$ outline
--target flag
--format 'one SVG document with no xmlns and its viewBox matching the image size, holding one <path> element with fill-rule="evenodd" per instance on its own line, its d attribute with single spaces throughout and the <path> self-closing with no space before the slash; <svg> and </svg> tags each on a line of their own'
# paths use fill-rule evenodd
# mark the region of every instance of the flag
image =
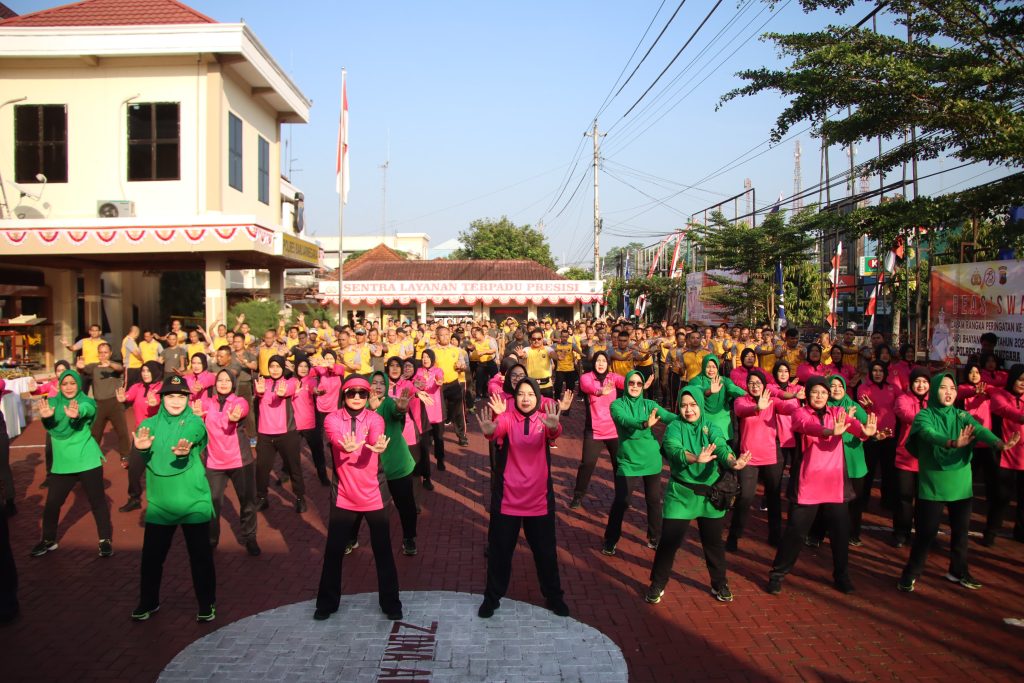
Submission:
<svg viewBox="0 0 1024 683">
<path fill-rule="evenodd" d="M 838 306 L 838 302 L 840 275 L 840 266 L 842 254 L 842 242 L 838 241 L 836 246 L 836 250 L 835 254 L 831 260 L 832 269 L 829 274 L 829 278 L 832 283 L 832 287 L 829 299 L 829 308 L 830 312 L 826 319 L 830 324 L 833 329 L 837 329 L 839 320 L 837 312 Z"/>
<path fill-rule="evenodd" d="M 668 235 L 661 242 L 650 267 L 648 274 L 648 278 L 652 277 L 654 274 L 660 259 L 661 255 L 672 235 Z"/>
<path fill-rule="evenodd" d="M 346 205 L 350 186 L 349 169 L 349 117 L 345 71 L 342 70 L 341 108 L 339 122 L 336 163 L 336 190 L 341 196 L 342 203 Z"/>
<path fill-rule="evenodd" d="M 639 319 L 643 317 L 647 304 L 647 299 L 646 294 L 641 294 L 637 299 L 634 311 L 635 316 Z"/>
<path fill-rule="evenodd" d="M 675 278 L 679 277 L 680 273 L 677 272 L 677 268 L 681 242 L 684 234 L 681 231 L 678 235 L 672 261 L 671 269 L 668 277 Z"/>
<path fill-rule="evenodd" d="M 780 207 L 783 199 L 783 194 L 781 191 L 776 202 L 772 207 L 769 213 L 776 213 L 780 211 Z"/>
<path fill-rule="evenodd" d="M 630 267 L 630 253 L 627 249 L 624 253 L 625 262 L 624 271 L 624 281 L 628 282 L 631 278 Z M 623 293 L 623 314 L 628 316 L 630 311 L 630 299 L 628 290 L 624 288 Z"/>
<path fill-rule="evenodd" d="M 775 275 L 776 283 L 776 291 L 778 302 L 777 311 L 778 325 L 780 330 L 786 326 L 786 319 L 784 303 L 784 292 L 783 269 L 781 259 L 776 263 L 776 271 Z"/>
</svg>

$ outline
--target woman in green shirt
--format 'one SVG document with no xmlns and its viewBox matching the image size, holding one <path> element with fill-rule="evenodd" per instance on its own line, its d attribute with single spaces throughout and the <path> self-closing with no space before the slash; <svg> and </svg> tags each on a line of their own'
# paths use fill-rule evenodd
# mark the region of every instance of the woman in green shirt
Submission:
<svg viewBox="0 0 1024 683">
<path fill-rule="evenodd" d="M 677 403 L 682 420 L 673 422 L 667 427 L 663 441 L 663 451 L 671 470 L 664 505 L 664 519 L 661 541 L 656 552 L 651 573 L 651 584 L 645 596 L 647 603 L 659 603 L 669 579 L 676 552 L 681 545 L 691 521 L 697 520 L 705 560 L 711 579 L 711 593 L 719 601 L 731 603 L 733 596 L 726 580 L 726 559 L 723 538 L 725 511 L 714 507 L 704 493 L 707 487 L 714 485 L 721 476 L 720 468 L 743 469 L 752 457 L 750 452 L 735 457 L 722 431 L 708 419 L 704 410 L 704 394 L 698 387 L 688 386 L 681 391 Z"/>
<path fill-rule="evenodd" d="M 623 517 L 629 505 L 630 492 L 637 479 L 642 479 L 645 492 L 648 524 L 648 549 L 658 548 L 662 522 L 661 475 L 663 467 L 659 445 L 650 429 L 661 420 L 668 424 L 679 420 L 678 416 L 662 408 L 657 402 L 643 397 L 645 379 L 639 371 L 634 370 L 625 374 L 625 394 L 611 404 L 610 413 L 618 434 L 619 450 L 613 460 L 615 494 L 605 532 L 602 553 L 606 555 L 614 555 L 621 535 Z"/>
<path fill-rule="evenodd" d="M 688 386 L 699 388 L 703 393 L 704 399 L 704 416 L 706 421 L 716 426 L 726 439 L 731 441 L 733 436 L 731 407 L 734 400 L 746 394 L 746 390 L 739 387 L 721 374 L 719 358 L 713 354 L 709 354 L 703 358 L 702 371 L 688 383 Z"/>
<path fill-rule="evenodd" d="M 928 405 L 916 415 L 906 446 L 908 451 L 917 457 L 919 465 L 919 490 L 915 508 L 916 532 L 909 560 L 898 583 L 898 589 L 904 592 L 913 592 L 916 580 L 923 571 L 929 549 L 937 534 L 944 506 L 948 511 L 950 530 L 950 564 L 946 579 L 973 590 L 981 588 L 981 584 L 970 575 L 967 562 L 968 534 L 973 492 L 971 463 L 974 443 L 980 441 L 995 449 L 1006 450 L 1016 445 L 1021 437 L 1016 433 L 1005 443 L 967 412 L 954 406 L 957 396 L 957 386 L 951 372 L 941 372 L 931 378 Z"/>
<path fill-rule="evenodd" d="M 134 449 L 146 466 L 147 505 L 141 563 L 141 585 L 139 606 L 130 614 L 134 621 L 148 620 L 160 607 L 160 587 L 164 562 L 177 527 L 181 526 L 188 551 L 194 588 L 199 608 L 195 621 L 202 623 L 214 621 L 216 580 L 209 528 L 214 512 L 210 488 L 201 456 L 207 442 L 207 433 L 203 420 L 189 408 L 190 389 L 182 377 L 175 375 L 165 379 L 161 388 L 161 407 L 156 415 L 143 421 L 133 436 Z"/>
</svg>

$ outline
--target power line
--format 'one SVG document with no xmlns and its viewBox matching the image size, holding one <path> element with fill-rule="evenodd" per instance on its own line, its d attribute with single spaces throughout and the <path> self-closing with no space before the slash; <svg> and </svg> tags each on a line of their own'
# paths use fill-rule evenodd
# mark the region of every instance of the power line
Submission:
<svg viewBox="0 0 1024 683">
<path fill-rule="evenodd" d="M 685 4 L 686 0 L 682 0 L 673 13 L 649 48 L 625 81 L 615 94 L 617 97 L 630 81 L 658 43 L 674 19 Z"/>
<path fill-rule="evenodd" d="M 632 61 L 665 4 L 666 0 L 662 1 L 637 44 L 634 48 L 632 53 L 620 72 L 594 117 L 595 119 L 600 117 L 600 116 L 618 93 L 613 94 L 615 89 L 629 65 Z"/>
</svg>

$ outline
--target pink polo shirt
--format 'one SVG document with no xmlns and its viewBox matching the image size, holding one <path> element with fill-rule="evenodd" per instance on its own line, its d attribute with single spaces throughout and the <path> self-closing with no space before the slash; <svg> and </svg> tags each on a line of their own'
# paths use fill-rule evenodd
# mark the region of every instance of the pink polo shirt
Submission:
<svg viewBox="0 0 1024 683">
<path fill-rule="evenodd" d="M 354 417 L 343 407 L 325 418 L 324 429 L 332 450 L 334 468 L 337 475 L 337 495 L 335 501 L 336 506 L 342 509 L 361 512 L 383 509 L 383 499 L 380 489 L 381 482 L 379 456 L 365 445 L 375 443 L 385 431 L 384 418 L 366 407 Z M 353 432 L 357 442 L 363 443 L 355 452 L 346 452 L 341 448 L 342 437 Z"/>
</svg>

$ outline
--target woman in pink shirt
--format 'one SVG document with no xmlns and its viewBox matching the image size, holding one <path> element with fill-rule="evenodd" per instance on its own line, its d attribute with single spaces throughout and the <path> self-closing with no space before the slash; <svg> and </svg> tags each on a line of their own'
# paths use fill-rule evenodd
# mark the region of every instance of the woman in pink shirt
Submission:
<svg viewBox="0 0 1024 683">
<path fill-rule="evenodd" d="M 767 390 L 776 401 L 785 402 L 790 409 L 790 412 L 776 411 L 776 423 L 781 457 L 785 468 L 789 468 L 791 474 L 786 493 L 787 499 L 794 499 L 796 482 L 791 473 L 799 467 L 799 440 L 792 428 L 792 413 L 800 406 L 804 396 L 804 390 L 796 381 L 789 363 L 783 359 L 775 363 L 772 372 L 772 379 Z"/>
<path fill-rule="evenodd" d="M 793 429 L 801 435 L 802 456 L 797 476 L 796 498 L 792 503 L 786 528 L 770 571 L 767 592 L 773 595 L 781 594 L 783 578 L 794 568 L 808 532 L 820 511 L 826 523 L 831 541 L 834 587 L 844 593 L 854 592 L 848 571 L 848 546 L 850 525 L 848 502 L 853 499 L 853 491 L 847 472 L 843 434 L 848 431 L 859 439 L 867 439 L 876 433 L 876 418 L 870 415 L 864 426 L 840 406 L 827 406 L 830 395 L 829 384 L 825 378 L 814 376 L 806 384 L 807 405 L 793 414 Z"/>
<path fill-rule="evenodd" d="M 757 356 L 754 350 L 750 348 L 746 348 L 741 352 L 740 359 L 740 365 L 730 372 L 729 378 L 737 387 L 744 388 L 747 386 L 747 378 L 750 371 L 755 368 Z"/>
<path fill-rule="evenodd" d="M 297 429 L 293 404 L 293 399 L 300 383 L 295 377 L 285 377 L 286 362 L 284 356 L 274 355 L 268 361 L 269 378 L 258 377 L 254 383 L 254 400 L 258 401 L 258 430 L 256 450 L 257 458 L 256 473 L 257 495 L 256 507 L 259 512 L 268 508 L 267 492 L 270 473 L 278 456 L 285 462 L 289 473 L 293 492 L 296 497 L 295 510 L 300 514 L 306 511 L 304 480 L 300 460 L 301 436 Z"/>
<path fill-rule="evenodd" d="M 141 381 L 126 389 L 118 388 L 115 395 L 118 401 L 131 404 L 135 421 L 133 430 L 137 430 L 142 421 L 156 415 L 161 404 L 160 392 L 163 375 L 163 363 L 159 361 L 150 361 L 143 364 L 139 374 Z M 142 483 L 146 466 L 136 449 L 131 449 L 128 458 L 128 501 L 119 508 L 119 512 L 127 513 L 141 508 Z"/>
<path fill-rule="evenodd" d="M 340 408 L 341 404 L 341 387 L 345 371 L 344 365 L 338 363 L 335 351 L 326 349 L 322 354 L 322 360 L 315 363 L 311 372 L 316 376 L 316 382 L 314 390 L 316 409 L 316 437 L 321 444 L 318 462 L 316 451 L 312 452 L 314 461 L 321 483 L 327 485 L 327 471 L 325 455 L 323 447 L 324 433 L 324 421 L 328 415 Z"/>
<path fill-rule="evenodd" d="M 232 484 L 239 503 L 240 536 L 249 555 L 258 556 L 261 552 L 255 536 L 257 529 L 255 467 L 249 436 L 245 433 L 244 422 L 250 408 L 247 400 L 237 395 L 234 375 L 226 368 L 216 374 L 213 395 L 202 397 L 193 403 L 193 412 L 204 420 L 208 438 L 204 461 L 213 504 L 214 518 L 210 523 L 210 545 L 215 547 L 219 544 L 221 511 L 224 494 L 228 481 Z"/>
<path fill-rule="evenodd" d="M 511 368 L 519 364 L 518 358 L 515 354 L 511 354 L 503 359 L 499 368 L 499 372 L 489 379 L 488 386 L 488 396 L 501 392 L 505 382 L 505 377 Z"/>
<path fill-rule="evenodd" d="M 533 554 L 542 594 L 546 599 L 546 607 L 559 616 L 570 615 L 561 587 L 557 559 L 553 489 L 551 475 L 550 445 L 561 435 L 560 412 L 557 404 L 551 403 L 541 406 L 541 391 L 535 379 L 524 378 L 515 386 L 514 399 L 510 405 L 497 395 L 477 413 L 481 429 L 489 440 L 500 441 L 492 487 L 488 533 L 487 576 L 484 599 L 478 611 L 480 618 L 491 618 L 505 594 L 510 580 L 513 555 L 521 527 Z"/>
<path fill-rule="evenodd" d="M 204 395 L 212 395 L 215 381 L 214 374 L 208 370 L 208 361 L 207 356 L 203 353 L 195 353 L 190 360 L 190 371 L 183 376 L 187 383 L 191 393 L 190 400 L 194 402 Z"/>
<path fill-rule="evenodd" d="M 989 499 L 988 517 L 983 542 L 987 547 L 993 545 L 997 534 L 1001 529 L 1010 500 L 1016 497 L 1016 509 L 1013 539 L 1018 542 L 1024 542 L 1024 444 L 1019 442 L 1013 447 L 1003 451 L 999 457 L 997 475 L 991 489 L 986 481 L 986 495 Z M 1002 439 L 1008 443 L 1015 433 L 1024 438 L 1024 365 L 1016 364 L 1010 368 L 1004 390 L 994 391 L 991 399 L 993 416 L 1001 418 Z"/>
<path fill-rule="evenodd" d="M 863 491 L 858 492 L 858 505 L 865 509 L 870 499 L 876 471 L 881 472 L 881 504 L 884 509 L 888 510 L 894 507 L 897 489 L 895 467 L 896 437 L 896 421 L 895 406 L 900 392 L 891 382 L 888 365 L 883 360 L 872 360 L 869 365 L 868 374 L 865 380 L 859 385 L 856 398 L 867 414 L 876 414 L 878 431 L 875 437 L 864 443 L 864 449 L 867 472 L 863 482 Z"/>
<path fill-rule="evenodd" d="M 927 406 L 930 387 L 930 374 L 927 369 L 919 367 L 912 370 L 908 377 L 909 388 L 897 397 L 894 410 L 897 420 L 895 463 L 897 490 L 897 499 L 893 514 L 893 545 L 898 549 L 909 543 L 913 519 L 914 505 L 918 490 L 918 462 L 916 457 L 907 450 L 906 445 L 913 423 L 918 413 Z"/>
<path fill-rule="evenodd" d="M 434 490 L 430 473 L 430 442 L 432 441 L 438 471 L 445 471 L 445 450 L 443 438 L 444 430 L 443 399 L 441 389 L 444 384 L 444 376 L 442 370 L 436 366 L 436 358 L 433 349 L 424 349 L 421 359 L 421 366 L 414 375 L 413 382 L 417 392 L 422 392 L 429 400 L 422 399 L 418 400 L 419 412 L 419 423 L 422 436 L 419 442 L 418 472 L 422 479 L 422 487 L 429 491 Z"/>
<path fill-rule="evenodd" d="M 854 375 L 856 368 L 843 363 L 843 348 L 837 345 L 830 349 L 831 375 L 841 375 L 849 385 Z"/>
<path fill-rule="evenodd" d="M 809 378 L 817 376 L 823 378 L 830 374 L 829 368 L 824 365 L 822 361 L 822 347 L 816 343 L 807 344 L 806 351 L 806 360 L 797 367 L 797 378 L 800 384 L 807 386 Z"/>
<path fill-rule="evenodd" d="M 592 357 L 593 370 L 580 377 L 580 390 L 583 394 L 587 403 L 583 436 L 582 457 L 577 474 L 573 497 L 569 507 L 574 509 L 580 507 L 585 496 L 603 446 L 608 452 L 614 472 L 618 448 L 618 435 L 610 414 L 610 405 L 617 397 L 617 391 L 624 390 L 624 378 L 620 375 L 609 371 L 609 358 L 605 351 L 596 351 Z"/>
<path fill-rule="evenodd" d="M 343 404 L 342 408 L 328 416 L 325 422 L 325 431 L 332 455 L 334 491 L 332 496 L 323 566 L 314 615 L 315 620 L 325 620 L 338 610 L 340 603 L 343 558 L 359 519 L 365 518 L 369 527 L 378 581 L 379 605 L 383 613 L 393 621 L 403 617 L 400 598 L 397 571 L 391 546 L 387 504 L 390 500 L 384 471 L 380 464 L 380 456 L 387 448 L 389 440 L 385 435 L 385 420 L 368 406 L 371 385 L 362 376 L 354 374 L 346 378 L 342 388 Z"/>
<path fill-rule="evenodd" d="M 324 487 L 329 485 L 326 469 L 323 434 L 317 427 L 317 420 L 315 400 L 317 399 L 318 377 L 312 371 L 312 366 L 308 358 L 303 356 L 298 358 L 294 363 L 295 376 L 299 383 L 296 393 L 292 400 L 296 427 L 309 447 L 312 460 L 320 482 Z"/>
<path fill-rule="evenodd" d="M 747 394 L 736 399 L 733 406 L 733 411 L 739 422 L 740 434 L 740 453 L 751 452 L 751 458 L 746 467 L 738 471 L 740 490 L 736 500 L 725 549 L 729 551 L 737 551 L 739 540 L 743 535 L 759 479 L 764 483 L 764 501 L 768 509 L 769 545 L 776 548 L 782 536 L 781 493 L 781 484 L 784 462 L 780 455 L 778 436 L 778 419 L 782 414 L 791 415 L 798 407 L 783 399 L 775 399 L 770 394 L 766 377 L 762 370 L 754 368 L 749 371 L 746 384 Z"/>
</svg>

